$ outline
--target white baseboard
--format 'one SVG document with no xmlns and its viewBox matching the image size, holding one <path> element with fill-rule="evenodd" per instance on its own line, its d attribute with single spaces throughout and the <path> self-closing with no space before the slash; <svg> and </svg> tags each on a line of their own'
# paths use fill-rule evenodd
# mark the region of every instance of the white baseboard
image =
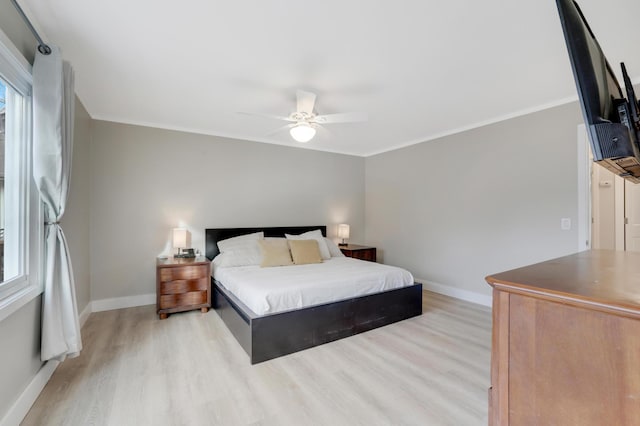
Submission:
<svg viewBox="0 0 640 426">
<path fill-rule="evenodd" d="M 60 362 L 53 360 L 45 362 L 41 368 L 4 417 L 0 422 L 0 426 L 18 426 L 23 420 L 58 366 Z"/>
<path fill-rule="evenodd" d="M 98 312 L 133 307 L 156 304 L 156 293 L 148 294 L 132 296 L 113 298 L 95 300 L 91 302 L 91 312 Z"/>
<path fill-rule="evenodd" d="M 478 304 L 490 307 L 492 306 L 492 296 L 465 290 L 450 286 L 432 282 L 420 279 L 416 279 L 417 282 L 422 282 L 423 286 L 423 290 L 427 290 L 459 299 Z"/>
<path fill-rule="evenodd" d="M 92 302 L 89 302 L 85 307 L 81 313 L 79 315 L 79 320 L 80 328 L 82 329 L 92 311 Z"/>
</svg>

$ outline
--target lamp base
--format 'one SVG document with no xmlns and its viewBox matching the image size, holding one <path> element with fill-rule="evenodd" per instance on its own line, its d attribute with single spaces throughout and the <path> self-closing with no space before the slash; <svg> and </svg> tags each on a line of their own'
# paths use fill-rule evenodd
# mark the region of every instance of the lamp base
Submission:
<svg viewBox="0 0 640 426">
<path fill-rule="evenodd" d="M 343 247 L 348 246 L 348 243 L 339 243 L 338 245 L 339 247 Z"/>
</svg>

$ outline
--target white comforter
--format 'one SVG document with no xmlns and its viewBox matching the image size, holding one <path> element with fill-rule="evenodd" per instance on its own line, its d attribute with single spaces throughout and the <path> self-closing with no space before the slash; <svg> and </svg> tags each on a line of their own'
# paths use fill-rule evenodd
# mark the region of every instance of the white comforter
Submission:
<svg viewBox="0 0 640 426">
<path fill-rule="evenodd" d="M 214 278 L 239 299 L 256 314 L 261 315 L 297 309 L 347 299 L 411 285 L 414 281 L 411 273 L 401 268 L 344 257 L 336 257 L 317 264 L 262 268 L 258 266 L 251 266 L 212 268 Z"/>
</svg>

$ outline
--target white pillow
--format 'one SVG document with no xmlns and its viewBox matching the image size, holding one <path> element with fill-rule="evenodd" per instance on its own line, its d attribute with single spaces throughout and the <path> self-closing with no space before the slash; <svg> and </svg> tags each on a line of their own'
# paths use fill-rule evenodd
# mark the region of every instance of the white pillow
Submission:
<svg viewBox="0 0 640 426">
<path fill-rule="evenodd" d="M 213 258 L 212 265 L 214 272 L 216 268 L 232 266 L 242 266 L 240 265 L 236 265 L 234 264 L 232 256 L 229 255 L 229 252 L 225 253 L 227 254 L 220 253 Z"/>
<path fill-rule="evenodd" d="M 325 238 L 325 242 L 327 246 L 330 253 L 331 257 L 345 257 L 345 256 L 340 249 L 335 243 L 334 241 L 328 238 Z"/>
<path fill-rule="evenodd" d="M 242 247 L 245 245 L 244 240 L 258 240 L 264 238 L 264 232 L 257 232 L 255 233 L 242 235 L 218 241 L 217 244 L 219 249 L 221 253 L 232 250 L 238 247 Z"/>
<path fill-rule="evenodd" d="M 257 241 L 264 238 L 264 232 L 257 232 L 252 234 L 243 235 L 219 241 L 217 244 L 221 254 L 213 260 L 219 260 L 214 264 L 219 267 L 258 265 L 261 263 L 262 255 Z"/>
<path fill-rule="evenodd" d="M 322 259 L 326 260 L 331 258 L 331 254 L 320 229 L 312 231 L 309 231 L 299 235 L 295 235 L 285 234 L 285 238 L 292 240 L 302 240 L 313 239 L 317 241 Z"/>
</svg>

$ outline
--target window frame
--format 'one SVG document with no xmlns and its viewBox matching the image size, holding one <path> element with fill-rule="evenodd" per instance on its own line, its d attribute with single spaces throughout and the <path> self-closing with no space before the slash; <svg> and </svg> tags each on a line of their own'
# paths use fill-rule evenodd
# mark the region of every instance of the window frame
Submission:
<svg viewBox="0 0 640 426">
<path fill-rule="evenodd" d="M 44 215 L 43 206 L 32 176 L 32 152 L 33 148 L 32 127 L 32 75 L 31 66 L 2 30 L 0 30 L 0 76 L 5 84 L 22 97 L 20 108 L 22 117 L 18 131 L 21 143 L 17 154 L 20 158 L 19 185 L 19 244 L 19 268 L 18 275 L 0 283 L 0 321 L 7 317 L 41 294 L 43 290 L 42 268 L 44 245 Z"/>
</svg>

